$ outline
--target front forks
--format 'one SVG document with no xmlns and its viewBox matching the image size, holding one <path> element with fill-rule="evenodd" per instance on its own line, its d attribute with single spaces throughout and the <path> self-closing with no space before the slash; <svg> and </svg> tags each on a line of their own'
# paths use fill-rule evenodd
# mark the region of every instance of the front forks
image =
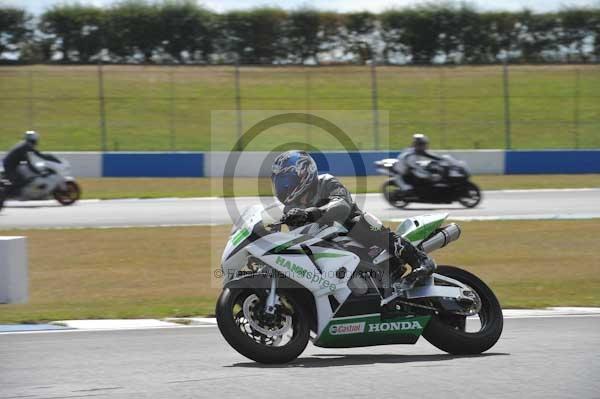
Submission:
<svg viewBox="0 0 600 399">
<path fill-rule="evenodd" d="M 271 315 L 275 313 L 275 307 L 278 302 L 279 298 L 276 294 L 277 284 L 277 280 L 276 276 L 272 276 L 271 280 L 271 284 L 270 291 L 265 303 L 265 313 L 270 314 L 272 314 Z"/>
</svg>

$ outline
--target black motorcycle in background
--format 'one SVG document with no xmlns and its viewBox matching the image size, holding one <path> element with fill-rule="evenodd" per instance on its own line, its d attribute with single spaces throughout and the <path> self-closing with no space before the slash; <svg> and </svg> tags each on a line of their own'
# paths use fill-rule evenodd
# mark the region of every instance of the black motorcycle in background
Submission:
<svg viewBox="0 0 600 399">
<path fill-rule="evenodd" d="M 479 187 L 470 181 L 470 173 L 465 163 L 446 155 L 439 161 L 423 161 L 422 165 L 431 173 L 438 176 L 438 181 L 425 182 L 411 175 L 405 176 L 404 180 L 414 188 L 409 191 L 404 191 L 399 188 L 396 181 L 398 173 L 395 167 L 398 159 L 385 159 L 375 162 L 377 172 L 392 177 L 382 185 L 383 196 L 391 205 L 397 208 L 403 208 L 412 202 L 420 203 L 447 204 L 458 202 L 469 209 L 475 207 L 480 203 L 482 196 Z"/>
</svg>

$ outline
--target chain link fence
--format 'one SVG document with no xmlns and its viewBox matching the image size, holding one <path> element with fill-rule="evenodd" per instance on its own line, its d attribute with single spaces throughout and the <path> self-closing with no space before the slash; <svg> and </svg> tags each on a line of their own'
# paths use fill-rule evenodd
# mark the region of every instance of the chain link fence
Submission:
<svg viewBox="0 0 600 399">
<path fill-rule="evenodd" d="M 302 110 L 308 114 L 312 110 L 356 111 L 345 126 L 356 145 L 362 149 L 398 149 L 407 146 L 413 133 L 421 132 L 430 136 L 433 148 L 460 149 L 511 148 L 516 149 L 565 148 L 600 148 L 600 65 L 561 65 L 527 66 L 518 65 L 403 67 L 381 66 L 321 66 L 317 67 L 277 66 L 100 66 L 45 66 L 0 68 L 0 147 L 7 148 L 19 138 L 22 131 L 32 128 L 41 132 L 44 149 L 79 151 L 173 151 L 232 150 L 236 140 L 249 126 L 243 119 L 243 110 Z M 278 126 L 278 134 L 286 135 L 286 140 L 310 144 L 322 149 L 342 150 L 314 125 Z M 232 121 L 211 126 L 210 113 L 217 110 L 238 111 Z M 257 142 L 250 145 L 249 150 L 271 149 L 273 143 Z"/>
</svg>

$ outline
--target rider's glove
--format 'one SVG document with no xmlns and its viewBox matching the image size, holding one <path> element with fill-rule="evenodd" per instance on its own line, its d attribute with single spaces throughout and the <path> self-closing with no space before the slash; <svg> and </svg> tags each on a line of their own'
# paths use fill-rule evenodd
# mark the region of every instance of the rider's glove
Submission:
<svg viewBox="0 0 600 399">
<path fill-rule="evenodd" d="M 282 220 L 285 223 L 289 225 L 301 225 L 305 224 L 308 219 L 308 213 L 305 209 L 297 208 L 293 208 L 287 212 L 284 216 Z"/>
<path fill-rule="evenodd" d="M 289 225 L 294 225 L 298 226 L 318 220 L 322 212 L 316 207 L 312 207 L 304 209 L 300 208 L 294 208 L 288 211 L 283 218 L 283 222 Z"/>
</svg>

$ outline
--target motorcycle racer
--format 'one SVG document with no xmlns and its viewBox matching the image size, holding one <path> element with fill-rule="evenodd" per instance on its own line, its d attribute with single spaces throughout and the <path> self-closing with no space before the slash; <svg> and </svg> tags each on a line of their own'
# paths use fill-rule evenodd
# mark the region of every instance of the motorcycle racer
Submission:
<svg viewBox="0 0 600 399">
<path fill-rule="evenodd" d="M 398 187 L 402 190 L 408 192 L 414 188 L 412 183 L 421 183 L 436 182 L 440 180 L 441 176 L 426 169 L 419 161 L 426 160 L 437 161 L 441 161 L 442 158 L 429 152 L 428 150 L 429 144 L 429 140 L 427 136 L 422 134 L 414 134 L 413 139 L 412 146 L 401 153 L 398 157 L 398 161 L 395 166 L 395 169 L 398 173 L 396 180 Z"/>
<path fill-rule="evenodd" d="M 375 217 L 360 210 L 354 202 L 349 192 L 339 180 L 330 174 L 318 174 L 317 165 L 308 153 L 294 150 L 282 153 L 275 159 L 272 169 L 272 181 L 275 194 L 279 201 L 285 206 L 283 223 L 296 227 L 313 222 L 321 224 L 339 223 L 345 226 L 359 242 L 385 249 L 397 259 L 401 266 L 407 264 L 411 267 L 402 275 L 401 284 L 403 288 L 410 288 L 422 277 L 430 275 L 436 268 L 434 261 L 426 254 L 415 247 L 410 243 L 387 228 Z"/>
<path fill-rule="evenodd" d="M 24 135 L 24 139 L 7 152 L 3 160 L 3 164 L 6 177 L 13 185 L 13 190 L 17 191 L 27 183 L 27 180 L 18 172 L 18 166 L 23 163 L 26 163 L 31 171 L 38 175 L 42 173 L 41 171 L 37 169 L 28 156 L 32 153 L 43 159 L 54 161 L 56 159 L 52 156 L 43 154 L 36 149 L 39 139 L 38 133 L 34 131 L 27 131 Z"/>
</svg>

